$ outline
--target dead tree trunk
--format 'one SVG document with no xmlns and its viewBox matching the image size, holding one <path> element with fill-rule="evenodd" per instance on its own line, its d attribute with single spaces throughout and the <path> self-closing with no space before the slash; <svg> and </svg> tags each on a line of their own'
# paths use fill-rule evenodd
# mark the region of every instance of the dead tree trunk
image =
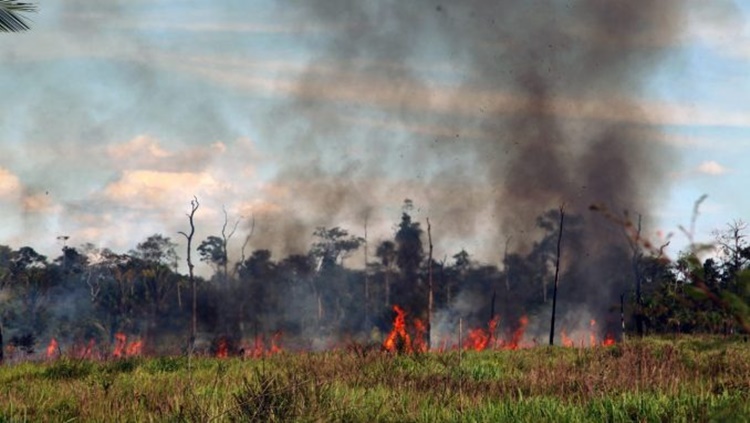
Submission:
<svg viewBox="0 0 750 423">
<path fill-rule="evenodd" d="M 194 275 L 194 266 L 191 259 L 192 241 L 195 231 L 194 216 L 200 204 L 195 196 L 191 203 L 191 212 L 187 215 L 189 219 L 190 229 L 189 234 L 181 231 L 179 233 L 186 237 L 187 243 L 187 255 L 186 259 L 189 273 L 189 282 L 191 286 L 192 294 L 192 314 L 189 347 L 189 351 L 192 352 L 194 347 L 197 329 L 197 300 L 196 285 Z"/>
<path fill-rule="evenodd" d="M 432 345 L 432 324 L 433 308 L 434 298 L 433 275 L 433 245 L 431 235 L 431 227 L 429 218 L 426 218 L 427 226 L 429 250 L 428 263 L 428 307 L 427 330 L 428 347 Z"/>
<path fill-rule="evenodd" d="M 559 231 L 557 245 L 555 268 L 554 285 L 552 306 L 551 323 L 549 339 L 549 344 L 550 346 L 554 345 L 555 317 L 556 315 L 556 307 L 558 287 L 560 262 L 561 248 L 561 244 L 563 232 L 564 218 L 564 205 L 561 205 L 559 209 L 560 215 Z"/>
<path fill-rule="evenodd" d="M 367 217 L 365 217 L 364 226 L 364 283 L 365 296 L 364 313 L 364 320 L 367 330 L 369 330 L 369 301 L 370 297 L 369 280 L 368 253 L 368 248 Z"/>
</svg>

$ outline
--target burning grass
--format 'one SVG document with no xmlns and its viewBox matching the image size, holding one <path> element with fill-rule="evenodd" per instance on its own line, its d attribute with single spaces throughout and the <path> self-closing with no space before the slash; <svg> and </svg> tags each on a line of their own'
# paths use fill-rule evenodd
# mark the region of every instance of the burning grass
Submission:
<svg viewBox="0 0 750 423">
<path fill-rule="evenodd" d="M 383 352 L 357 353 L 348 349 L 319 353 L 281 353 L 261 358 L 128 357 L 101 361 L 69 358 L 40 363 L 23 363 L 0 368 L 0 420 L 109 420 L 113 414 L 129 421 L 173 420 L 312 421 L 695 421 L 746 419 L 750 413 L 750 347 L 740 339 L 684 338 L 634 341 L 608 347 L 584 348 L 541 347 L 513 350 L 458 351 L 406 354 Z"/>
</svg>

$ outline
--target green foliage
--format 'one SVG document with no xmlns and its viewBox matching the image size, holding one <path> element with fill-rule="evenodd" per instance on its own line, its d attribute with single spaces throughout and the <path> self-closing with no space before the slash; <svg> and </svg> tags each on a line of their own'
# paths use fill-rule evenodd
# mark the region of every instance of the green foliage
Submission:
<svg viewBox="0 0 750 423">
<path fill-rule="evenodd" d="M 237 406 L 237 415 L 242 421 L 259 422 L 283 422 L 292 421 L 302 418 L 306 420 L 314 420 L 332 417 L 328 414 L 332 408 L 331 384 L 316 380 L 313 370 L 304 368 L 293 371 L 287 371 L 275 373 L 256 371 L 252 379 L 244 378 L 241 391 L 234 395 Z"/>
<path fill-rule="evenodd" d="M 91 361 L 83 360 L 73 360 L 64 359 L 55 362 L 44 371 L 43 376 L 48 379 L 53 380 L 81 379 L 86 377 L 94 371 L 94 365 Z"/>
<path fill-rule="evenodd" d="M 26 19 L 21 13 L 31 13 L 37 11 L 37 7 L 35 4 L 28 2 L 21 2 L 14 0 L 0 0 L 0 32 L 19 32 L 29 30 L 29 27 Z"/>
<path fill-rule="evenodd" d="M 418 356 L 337 352 L 280 355 L 261 360 L 194 358 L 189 366 L 183 357 L 91 362 L 66 360 L 50 363 L 12 365 L 0 368 L 0 420 L 60 420 L 105 421 L 115 416 L 124 421 L 387 421 L 392 422 L 513 421 L 572 422 L 627 421 L 745 421 L 750 415 L 750 350 L 741 337 L 731 338 L 685 336 L 671 339 L 650 337 L 609 348 L 577 348 L 543 347 L 514 351 L 428 353 Z"/>
<path fill-rule="evenodd" d="M 188 360 L 187 357 L 175 357 L 166 356 L 162 357 L 158 357 L 148 361 L 145 367 L 146 371 L 152 374 L 165 373 L 171 373 L 181 371 L 187 368 L 188 364 Z"/>
<path fill-rule="evenodd" d="M 129 358 L 120 359 L 109 362 L 102 365 L 101 370 L 106 373 L 116 374 L 133 372 L 133 371 L 143 364 L 143 359 L 139 357 L 127 357 Z M 155 359 L 148 362 L 150 364 L 156 363 L 160 361 L 160 359 Z"/>
</svg>

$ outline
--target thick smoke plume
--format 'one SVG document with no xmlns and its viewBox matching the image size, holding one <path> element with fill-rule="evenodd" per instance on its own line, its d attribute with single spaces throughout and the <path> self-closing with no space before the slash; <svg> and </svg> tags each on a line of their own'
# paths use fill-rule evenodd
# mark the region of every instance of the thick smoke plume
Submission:
<svg viewBox="0 0 750 423">
<path fill-rule="evenodd" d="M 299 21 L 327 29 L 308 43 L 318 52 L 292 91 L 292 100 L 277 111 L 289 124 L 271 131 L 273 139 L 287 139 L 294 152 L 290 169 L 279 177 L 285 184 L 300 185 L 300 209 L 332 220 L 354 216 L 373 205 L 399 201 L 387 195 L 413 188 L 410 197 L 418 197 L 443 237 L 467 238 L 492 232 L 495 239 L 484 248 L 499 259 L 507 237 L 513 236 L 511 247 L 523 252 L 535 239 L 535 217 L 564 203 L 569 214 L 584 217 L 584 224 L 566 239 L 568 261 L 584 260 L 579 269 L 570 269 L 576 294 L 592 305 L 609 293 L 607 279 L 627 271 L 629 247 L 620 227 L 587 209 L 593 204 L 643 214 L 646 223 L 652 200 L 662 186 L 669 162 L 661 147 L 639 137 L 647 122 L 634 98 L 645 92 L 647 80 L 667 58 L 663 48 L 675 39 L 681 20 L 679 2 L 650 0 L 620 1 L 590 0 L 560 1 L 472 0 L 445 3 L 429 0 L 362 2 L 345 0 L 311 0 L 300 4 Z M 395 139 L 389 128 L 405 129 L 413 135 Z M 299 175 L 326 175 L 317 186 Z M 409 182 L 394 182 L 393 175 L 405 176 Z M 352 148 L 354 138 L 363 142 Z"/>
</svg>

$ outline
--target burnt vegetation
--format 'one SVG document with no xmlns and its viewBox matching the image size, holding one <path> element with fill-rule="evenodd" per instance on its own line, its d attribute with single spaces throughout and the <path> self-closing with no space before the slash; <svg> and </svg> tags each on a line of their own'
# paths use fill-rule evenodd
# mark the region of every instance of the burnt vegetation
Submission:
<svg viewBox="0 0 750 423">
<path fill-rule="evenodd" d="M 542 235 L 525 253 L 508 252 L 498 264 L 476 262 L 465 249 L 444 260 L 429 261 L 424 251 L 425 232 L 405 208 L 391 238 L 379 241 L 366 268 L 349 266 L 346 258 L 363 247 L 365 240 L 340 227 L 316 229 L 308 252 L 275 259 L 269 249 L 254 250 L 240 262 L 227 263 L 226 245 L 221 236 L 210 236 L 197 247 L 202 260 L 211 266 L 208 278 L 179 273 L 176 244 L 163 235 L 152 235 L 124 255 L 89 245 L 63 248 L 61 255 L 51 260 L 29 248 L 0 247 L 0 280 L 2 284 L 2 321 L 5 359 L 42 354 L 47 345 L 47 356 L 71 355 L 106 356 L 119 340 L 123 356 L 129 339 L 142 343 L 143 353 L 177 355 L 192 347 L 208 355 L 261 355 L 283 349 L 311 351 L 357 345 L 381 346 L 393 326 L 395 304 L 405 311 L 407 318 L 432 323 L 432 349 L 440 348 L 440 334 L 454 339 L 460 318 L 466 335 L 469 328 L 492 327 L 484 332 L 485 340 L 511 338 L 527 315 L 533 324 L 526 336 L 526 346 L 544 342 L 552 299 L 558 232 L 557 210 L 552 210 L 536 219 Z M 701 333 L 728 334 L 746 331 L 750 276 L 750 247 L 746 240 L 747 224 L 738 221 L 715 233 L 720 253 L 700 261 L 699 250 L 686 252 L 672 261 L 644 240 L 633 240 L 635 253 L 601 281 L 611 295 L 592 298 L 577 278 L 589 265 L 590 256 L 568 257 L 561 266 L 558 300 L 558 329 L 569 334 L 579 328 L 583 319 L 596 317 L 598 336 L 608 333 L 615 338 L 645 334 Z M 571 215 L 565 225 L 565 237 L 582 230 L 581 219 Z M 413 344 L 429 345 L 428 335 L 406 327 Z M 434 316 L 428 315 L 429 277 L 433 286 Z M 54 352 L 47 344 L 54 337 Z"/>
</svg>

